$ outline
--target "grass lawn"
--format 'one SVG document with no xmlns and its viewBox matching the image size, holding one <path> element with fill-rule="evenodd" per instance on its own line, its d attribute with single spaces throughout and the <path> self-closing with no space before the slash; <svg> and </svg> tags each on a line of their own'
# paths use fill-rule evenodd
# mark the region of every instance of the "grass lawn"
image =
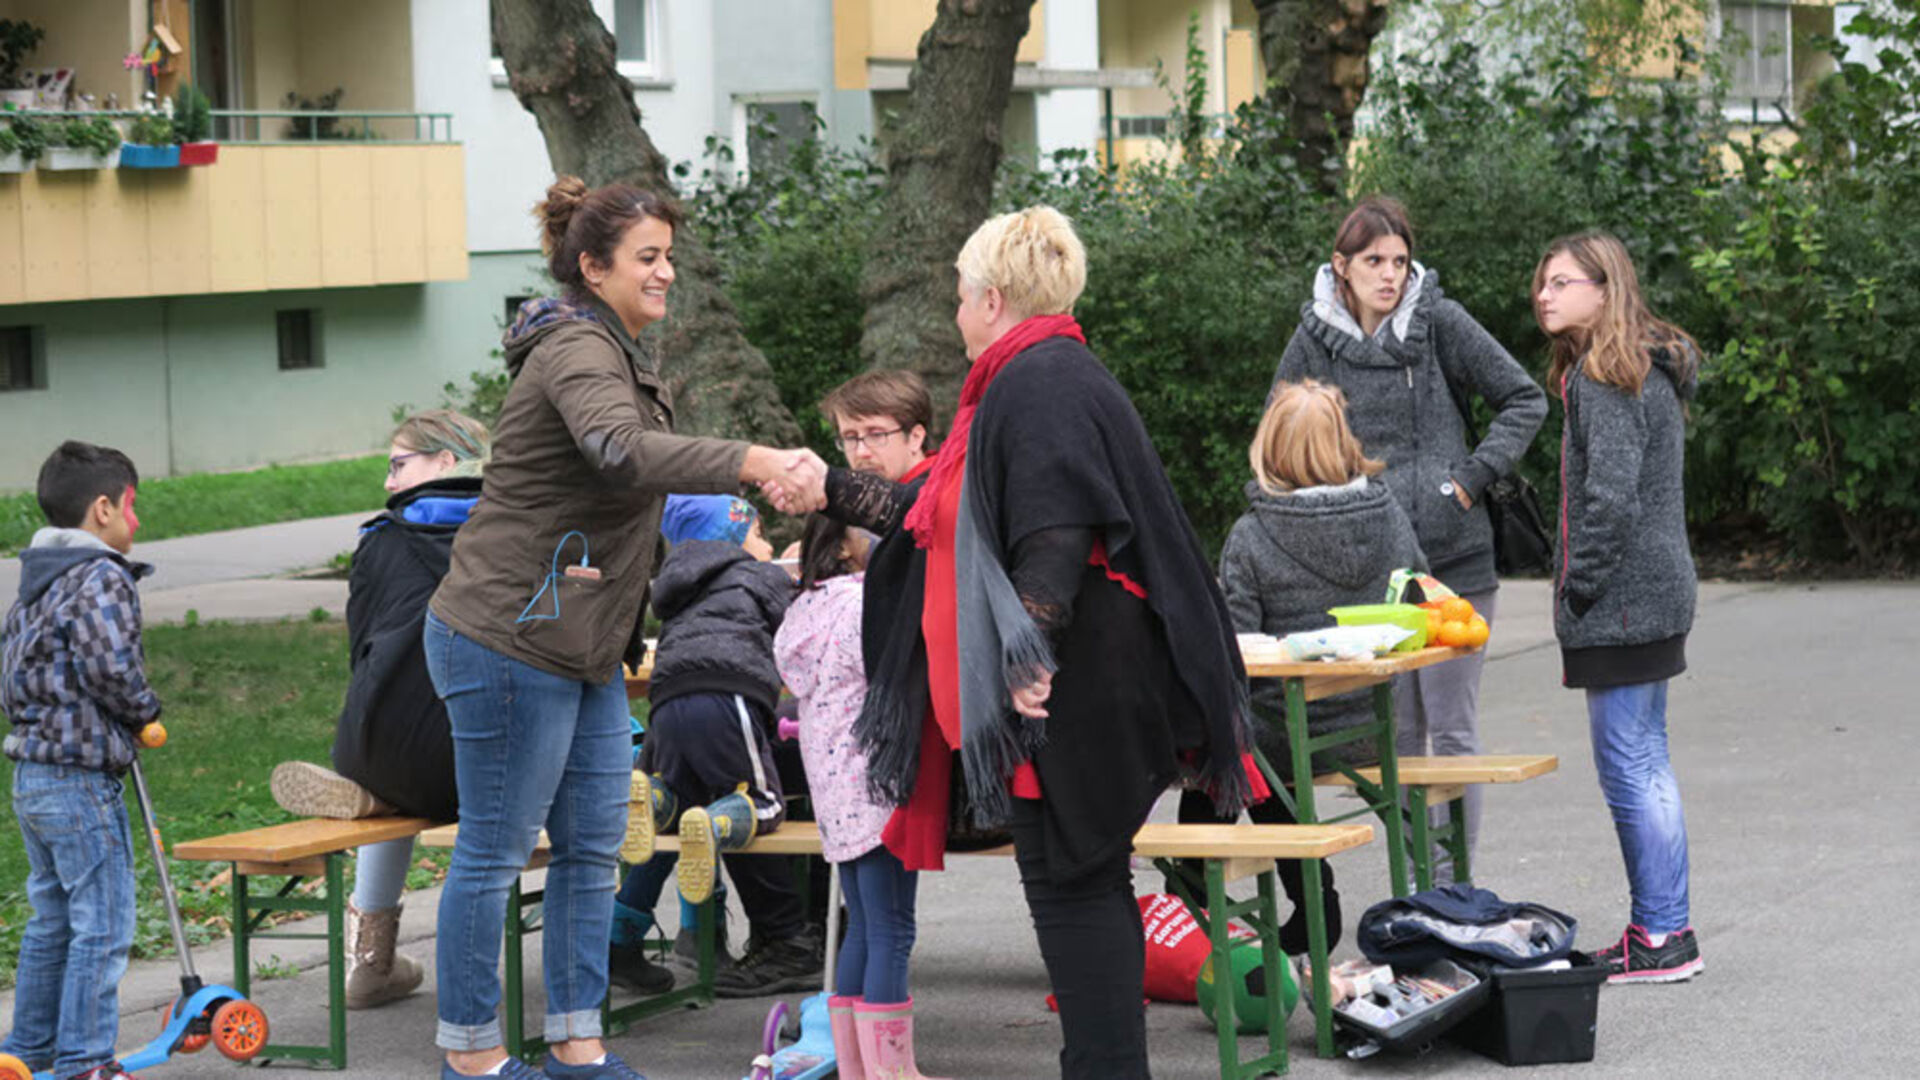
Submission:
<svg viewBox="0 0 1920 1080">
<path fill-rule="evenodd" d="M 139 487 L 137 507 L 142 523 L 139 540 L 143 542 L 316 517 L 375 510 L 384 502 L 381 490 L 387 465 L 384 453 L 354 459 L 306 465 L 274 466 L 243 473 L 201 474 L 143 481 Z M 28 544 L 34 531 L 45 524 L 33 493 L 0 496 L 0 556 L 11 555 Z"/>
<path fill-rule="evenodd" d="M 151 627 L 145 633 L 150 676 L 165 706 L 169 740 L 164 748 L 143 753 L 143 761 L 162 832 L 168 844 L 287 820 L 271 799 L 267 782 L 273 765 L 292 758 L 326 762 L 346 682 L 346 632 L 341 621 Z M 0 802 L 0 988 L 12 986 L 20 935 L 30 912 L 23 886 L 29 869 L 10 801 Z M 223 865 L 172 861 L 170 868 L 193 944 L 225 936 L 231 904 Z M 139 818 L 129 785 L 128 801 L 139 887 L 139 910 L 134 957 L 166 956 L 173 948 L 151 858 L 139 833 Z M 445 853 L 423 853 L 408 884 L 416 888 L 432 883 L 444 868 Z M 12 762 L 0 758 L 0 774 L 11 791 Z M 364 491 L 369 480 L 354 481 Z"/>
</svg>

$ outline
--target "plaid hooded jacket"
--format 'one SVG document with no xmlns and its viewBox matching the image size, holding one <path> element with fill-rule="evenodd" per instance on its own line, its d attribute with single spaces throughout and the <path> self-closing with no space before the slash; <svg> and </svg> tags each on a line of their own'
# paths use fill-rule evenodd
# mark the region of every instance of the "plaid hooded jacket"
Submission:
<svg viewBox="0 0 1920 1080">
<path fill-rule="evenodd" d="M 119 774 L 134 761 L 137 730 L 160 715 L 161 705 L 145 676 L 137 579 L 152 571 L 147 564 L 130 562 L 82 530 L 46 528 L 35 534 L 32 546 L 21 553 L 22 573 L 19 598 L 8 611 L 0 638 L 0 703 L 12 725 L 4 741 L 4 753 L 12 760 L 75 766 Z"/>
</svg>

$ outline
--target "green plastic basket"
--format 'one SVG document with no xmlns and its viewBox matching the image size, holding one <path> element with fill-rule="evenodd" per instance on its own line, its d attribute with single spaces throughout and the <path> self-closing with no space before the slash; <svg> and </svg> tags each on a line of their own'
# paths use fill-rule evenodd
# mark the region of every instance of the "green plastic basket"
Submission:
<svg viewBox="0 0 1920 1080">
<path fill-rule="evenodd" d="M 1327 611 L 1341 626 L 1386 624 L 1400 627 L 1412 631 L 1412 636 L 1395 646 L 1394 652 L 1409 652 L 1424 648 L 1427 643 L 1427 611 L 1416 605 L 1390 603 L 1336 607 Z"/>
</svg>

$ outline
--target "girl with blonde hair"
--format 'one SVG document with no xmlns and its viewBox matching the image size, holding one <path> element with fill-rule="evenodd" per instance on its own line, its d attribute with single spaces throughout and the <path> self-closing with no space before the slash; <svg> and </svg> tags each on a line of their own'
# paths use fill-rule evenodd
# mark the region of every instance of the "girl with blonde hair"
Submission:
<svg viewBox="0 0 1920 1080">
<path fill-rule="evenodd" d="M 1248 486 L 1249 510 L 1235 523 L 1222 549 L 1219 576 L 1236 632 L 1280 635 L 1332 625 L 1329 607 L 1381 601 L 1393 570 L 1426 564 L 1409 519 L 1385 485 L 1374 481 L 1385 465 L 1368 457 L 1347 422 L 1347 399 L 1337 387 L 1308 380 L 1278 384 L 1248 451 L 1254 479 Z M 1278 679 L 1252 679 L 1256 737 L 1271 762 L 1292 760 Z M 1315 737 L 1367 724 L 1371 707 L 1368 693 L 1359 692 L 1308 703 L 1309 732 Z M 1281 931 L 1283 949 L 1295 954 L 1308 951 L 1304 905 L 1312 870 L 1297 860 L 1280 860 L 1276 868 L 1295 913 Z M 1323 861 L 1317 869 L 1327 920 L 1329 949 L 1341 939 L 1342 918 L 1331 866 Z M 1344 744 L 1317 760 L 1316 771 L 1329 771 L 1338 759 L 1357 768 L 1377 762 L 1377 748 L 1366 742 Z M 1253 821 L 1289 825 L 1295 820 L 1282 799 L 1268 799 L 1249 808 Z M 1233 821 L 1210 813 L 1202 796 L 1182 795 L 1181 822 Z"/>
<path fill-rule="evenodd" d="M 1631 893 L 1632 920 L 1616 944 L 1596 954 L 1614 983 L 1688 980 L 1704 968 L 1690 920 L 1688 843 L 1680 795 L 1668 752 L 1666 709 L 1668 681 L 1686 670 L 1685 643 L 1693 620 L 1697 583 L 1685 525 L 1683 475 L 1686 404 L 1696 385 L 1697 349 L 1689 335 L 1648 311 L 1631 259 L 1618 239 L 1603 232 L 1587 232 L 1554 241 L 1533 275 L 1533 297 L 1538 324 L 1552 339 L 1548 383 L 1564 402 L 1560 549 L 1555 570 L 1555 630 L 1563 653 L 1563 683 L 1585 691 L 1596 772 L 1616 827 Z"/>
</svg>

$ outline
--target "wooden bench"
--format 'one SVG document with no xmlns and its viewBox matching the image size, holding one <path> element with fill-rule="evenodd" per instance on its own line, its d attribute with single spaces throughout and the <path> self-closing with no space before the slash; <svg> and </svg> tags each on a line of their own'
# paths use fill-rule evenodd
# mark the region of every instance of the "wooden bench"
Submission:
<svg viewBox="0 0 1920 1080">
<path fill-rule="evenodd" d="M 274 1058 L 324 1062 L 336 1069 L 346 1068 L 345 964 L 345 889 L 343 881 L 344 854 L 363 845 L 416 836 L 433 825 L 429 820 L 412 818 L 370 818 L 353 820 L 309 819 L 175 844 L 171 857 L 185 861 L 232 863 L 234 973 L 231 985 L 243 995 L 250 994 L 252 941 L 265 938 L 327 941 L 329 1041 L 325 1046 L 270 1044 L 259 1053 L 261 1063 Z M 261 924 L 274 912 L 323 913 L 327 920 L 326 932 L 260 931 Z M 253 894 L 250 885 L 255 877 L 285 878 L 281 887 Z M 296 895 L 296 891 L 306 878 L 325 882 L 321 896 Z"/>
<path fill-rule="evenodd" d="M 1135 835 L 1134 853 L 1154 860 L 1205 931 L 1213 948 L 1214 971 L 1230 971 L 1228 925 L 1238 917 L 1259 934 L 1268 987 L 1281 986 L 1281 965 L 1289 962 L 1280 950 L 1274 864 L 1276 859 L 1318 860 L 1371 842 L 1374 828 L 1366 823 L 1315 825 L 1189 825 L 1149 823 Z M 1268 1052 L 1250 1061 L 1239 1061 L 1233 994 L 1217 994 L 1215 1018 L 1222 1080 L 1238 1080 L 1287 1071 L 1287 1052 L 1280 994 L 1268 994 Z M 700 971 L 694 984 L 616 1008 L 602 1006 L 609 1035 L 629 1022 L 674 1008 L 712 1004 L 713 994 L 715 910 L 711 899 L 699 906 Z M 540 893 L 521 890 L 517 881 L 510 891 L 503 996 L 508 1009 L 505 1036 L 509 1052 L 528 1059 L 540 1051 L 540 1041 L 524 1035 L 521 945 L 523 936 L 532 927 L 521 912 Z M 1325 916 L 1318 890 L 1307 895 L 1316 1028 L 1331 1037 Z M 821 854 L 816 823 L 789 821 L 772 833 L 752 839 L 742 853 L 792 856 Z M 421 834 L 424 846 L 452 847 L 458 827 L 444 825 Z M 1228 897 L 1227 886 L 1251 877 L 1256 880 L 1255 897 L 1237 902 Z M 1011 845 L 950 854 L 956 857 L 1012 856 Z M 545 833 L 540 834 L 529 870 L 545 864 L 548 851 Z M 656 851 L 679 851 L 679 837 L 665 834 L 656 838 Z M 1198 860 L 1204 868 L 1196 877 L 1180 860 Z"/>
<path fill-rule="evenodd" d="M 1471 785 L 1518 783 L 1554 772 L 1558 766 L 1557 755 L 1475 755 L 1471 756 L 1398 757 L 1397 779 L 1408 789 L 1409 844 L 1415 856 L 1412 861 L 1418 890 L 1432 889 L 1432 846 L 1436 843 L 1446 848 L 1452 862 L 1454 881 L 1471 884 L 1466 822 L 1465 793 Z M 1363 784 L 1380 785 L 1381 768 L 1372 767 L 1315 776 L 1316 785 L 1353 787 Z M 1449 806 L 1448 823 L 1435 827 L 1429 826 L 1428 807 L 1442 802 Z"/>
</svg>

